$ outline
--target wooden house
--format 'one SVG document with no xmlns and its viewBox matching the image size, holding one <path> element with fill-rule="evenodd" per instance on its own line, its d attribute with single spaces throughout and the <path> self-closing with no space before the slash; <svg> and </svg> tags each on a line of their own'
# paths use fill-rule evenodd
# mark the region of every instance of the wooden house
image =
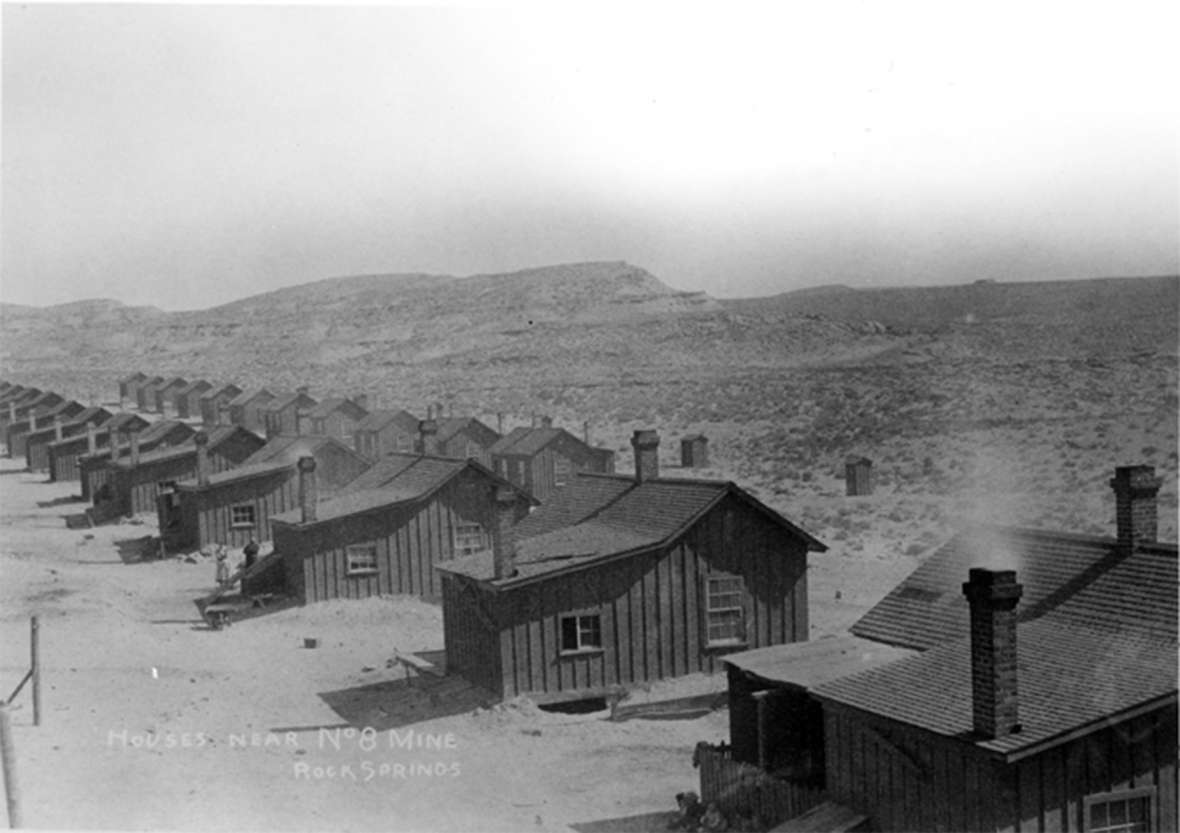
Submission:
<svg viewBox="0 0 1180 833">
<path fill-rule="evenodd" d="M 335 598 L 358 598 L 391 593 L 416 594 L 433 600 L 440 594 L 440 580 L 433 568 L 437 564 L 487 548 L 497 520 L 494 494 L 498 488 L 507 492 L 505 501 L 511 524 L 526 516 L 534 500 L 477 462 L 419 455 L 395 454 L 383 457 L 333 498 L 317 502 L 319 466 L 304 466 L 304 500 L 298 508 L 274 518 L 275 553 L 283 560 L 282 579 L 287 593 L 306 603 Z"/>
<path fill-rule="evenodd" d="M 299 433 L 334 437 L 355 450 L 355 432 L 358 425 L 369 413 L 361 404 L 352 399 L 335 397 L 326 399 L 308 409 L 304 415 Z"/>
<path fill-rule="evenodd" d="M 317 404 L 316 400 L 306 393 L 305 388 L 296 392 L 278 394 L 261 409 L 264 433 L 268 438 L 284 435 L 296 435 L 309 432 L 301 431 L 301 425 L 307 413 Z"/>
<path fill-rule="evenodd" d="M 827 549 L 820 542 L 731 482 L 660 478 L 658 464 L 658 437 L 654 431 L 637 431 L 632 440 L 637 463 L 634 477 L 580 473 L 518 525 L 494 538 L 492 551 L 440 563 L 447 668 L 506 698 L 524 694 L 539 700 L 599 698 L 617 689 L 669 677 L 720 670 L 723 657 L 735 651 L 808 639 L 807 552 Z"/>
<path fill-rule="evenodd" d="M 175 414 L 176 402 L 176 397 L 189 384 L 183 377 L 172 377 L 154 388 L 154 401 L 152 405 L 153 409 L 162 415 L 167 415 L 170 411 Z"/>
<path fill-rule="evenodd" d="M 275 398 L 275 394 L 264 388 L 252 388 L 244 391 L 233 398 L 228 404 L 229 423 L 260 434 L 265 433 L 265 425 L 262 414 L 263 410 L 268 403 Z"/>
<path fill-rule="evenodd" d="M 79 458 L 83 455 L 96 453 L 109 445 L 112 432 L 123 430 L 135 430 L 142 431 L 150 424 L 138 414 L 120 412 L 113 415 L 100 426 L 95 426 L 92 437 L 89 427 L 78 434 L 62 440 L 49 443 L 47 447 L 47 468 L 50 482 L 62 482 L 79 480 Z"/>
<path fill-rule="evenodd" d="M 137 398 L 136 394 L 138 386 L 150 378 L 145 374 L 139 371 L 122 378 L 118 381 L 119 401 L 119 406 L 123 407 L 126 402 L 130 401 L 134 402 Z"/>
<path fill-rule="evenodd" d="M 416 449 L 419 438 L 419 419 L 406 410 L 377 410 L 360 420 L 354 431 L 355 449 L 369 460 L 376 460 L 390 453 L 412 453 Z"/>
<path fill-rule="evenodd" d="M 694 434 L 681 439 L 681 468 L 702 468 L 709 466 L 708 455 L 708 438 L 701 434 Z"/>
<path fill-rule="evenodd" d="M 297 460 L 306 457 L 316 460 L 321 472 L 324 491 L 329 494 L 361 474 L 368 466 L 368 461 L 335 438 L 283 436 L 272 439 L 232 469 L 215 472 L 209 455 L 198 445 L 198 465 L 194 476 L 177 482 L 171 494 L 162 496 L 157 507 L 161 533 L 168 548 L 175 550 L 195 550 L 210 544 L 222 544 L 235 547 L 244 546 L 252 537 L 258 544 L 272 539 L 271 519 L 298 504 Z"/>
<path fill-rule="evenodd" d="M 837 807 L 869 829 L 882 831 L 1177 830 L 1177 545 L 1157 542 L 1156 496 L 1160 482 L 1149 467 L 1123 467 L 1115 476 L 1116 538 L 995 527 L 967 529 L 934 554 L 841 637 L 729 656 L 731 747 L 698 746 L 703 799 L 727 803 L 729 813 L 742 814 L 759 793 L 804 796 L 813 809 Z M 778 829 L 805 829 L 789 821 Z"/>
<path fill-rule="evenodd" d="M 155 399 L 155 392 L 158 387 L 168 381 L 165 377 L 159 376 L 154 376 L 142 381 L 134 387 L 135 395 L 135 404 L 138 410 L 142 412 L 146 412 L 154 409 Z"/>
<path fill-rule="evenodd" d="M 231 424 L 229 417 L 229 403 L 243 392 L 241 388 L 231 383 L 213 387 L 199 398 L 199 415 L 203 425 L 207 428 L 219 425 L 226 425 Z"/>
<path fill-rule="evenodd" d="M 175 396 L 175 414 L 178 419 L 196 419 L 201 417 L 200 404 L 201 398 L 214 387 L 211 383 L 203 379 L 197 379 L 190 382 L 178 391 Z"/>
<path fill-rule="evenodd" d="M 93 501 L 104 485 L 110 483 L 114 474 L 110 465 L 111 460 L 127 459 L 130 454 L 130 437 L 134 434 L 138 439 L 139 452 L 149 452 L 181 445 L 190 440 L 197 431 L 191 425 L 175 420 L 162 420 L 149 424 L 136 414 L 133 419 L 123 423 L 115 433 L 109 435 L 107 447 L 99 447 L 95 452 L 80 454 L 77 458 L 77 471 L 83 500 Z"/>
<path fill-rule="evenodd" d="M 27 405 L 42 395 L 41 389 L 17 386 L 11 394 L 3 398 L 3 408 L 0 412 L 0 436 L 6 435 L 8 426 L 25 417 L 27 413 Z"/>
<path fill-rule="evenodd" d="M 6 432 L 6 446 L 11 458 L 26 457 L 26 441 L 29 434 L 37 432 L 41 428 L 52 426 L 55 419 L 68 419 L 82 412 L 87 407 L 74 400 L 62 400 L 58 396 L 58 401 L 51 405 L 40 405 L 29 408 L 24 418 L 8 425 Z"/>
<path fill-rule="evenodd" d="M 96 509 L 99 517 L 105 518 L 157 512 L 157 496 L 162 492 L 172 490 L 178 482 L 195 476 L 197 463 L 197 445 L 192 439 L 180 445 L 141 453 L 137 434 L 130 434 L 129 456 L 106 463 L 110 473 L 109 498 L 101 499 L 96 495 Z M 212 430 L 208 435 L 207 452 L 211 469 L 215 472 L 225 471 L 240 464 L 264 444 L 260 438 L 239 426 L 230 426 Z"/>
<path fill-rule="evenodd" d="M 52 425 L 31 432 L 25 436 L 26 461 L 28 469 L 35 472 L 47 471 L 49 467 L 49 448 L 50 444 L 67 438 L 85 434 L 89 426 L 100 426 L 109 421 L 113 414 L 105 408 L 95 406 L 86 408 L 64 421 L 59 418 L 55 418 Z"/>
<path fill-rule="evenodd" d="M 872 469 L 872 461 L 865 457 L 855 456 L 846 459 L 845 464 L 846 494 L 850 496 L 867 496 L 873 493 Z"/>
<path fill-rule="evenodd" d="M 492 468 L 491 448 L 501 439 L 501 435 L 476 418 L 470 417 L 453 417 L 435 420 L 437 431 L 433 441 L 434 453 L 440 456 L 461 459 L 467 458 L 476 460 L 486 467 Z"/>
<path fill-rule="evenodd" d="M 539 427 L 518 427 L 492 445 L 489 452 L 495 470 L 500 476 L 521 487 L 542 502 L 546 501 L 555 489 L 572 482 L 578 472 L 609 473 L 614 472 L 614 453 L 611 449 L 594 448 L 564 429 L 552 427 L 546 418 Z"/>
</svg>

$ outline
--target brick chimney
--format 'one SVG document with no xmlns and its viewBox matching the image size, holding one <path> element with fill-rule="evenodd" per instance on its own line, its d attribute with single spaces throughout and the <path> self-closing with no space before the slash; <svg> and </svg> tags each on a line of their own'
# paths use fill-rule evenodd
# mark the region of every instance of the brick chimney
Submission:
<svg viewBox="0 0 1180 833">
<path fill-rule="evenodd" d="M 505 486 L 493 486 L 492 490 L 495 518 L 491 533 L 493 554 L 494 576 L 496 580 L 510 578 L 516 574 L 516 550 L 515 531 L 517 494 L 515 490 Z"/>
<path fill-rule="evenodd" d="M 304 456 L 299 458 L 297 465 L 299 476 L 299 497 L 301 512 L 301 523 L 315 522 L 316 518 L 318 495 L 318 486 L 316 473 L 316 459 L 311 456 Z"/>
<path fill-rule="evenodd" d="M 211 465 L 208 450 L 209 435 L 204 431 L 198 431 L 193 437 L 197 452 L 196 468 L 197 484 L 201 487 L 209 486 L 209 479 L 211 471 Z"/>
<path fill-rule="evenodd" d="M 1119 549 L 1125 554 L 1130 554 L 1138 544 L 1156 542 L 1158 533 L 1157 494 L 1163 480 L 1156 477 L 1154 467 L 1146 465 L 1116 467 L 1114 478 L 1109 481 L 1116 497 L 1116 524 Z"/>
<path fill-rule="evenodd" d="M 129 462 L 132 467 L 138 466 L 140 461 L 140 455 L 138 431 L 131 431 L 129 434 Z"/>
<path fill-rule="evenodd" d="M 433 419 L 420 420 L 419 427 L 421 455 L 438 455 L 438 448 L 437 437 L 438 427 L 437 422 Z"/>
<path fill-rule="evenodd" d="M 1016 582 L 1016 571 L 973 568 L 969 572 L 969 581 L 962 586 L 970 605 L 970 635 L 973 729 L 982 737 L 994 739 L 1020 731 L 1017 683 L 1017 625 L 1016 608 L 1024 588 Z"/>
<path fill-rule="evenodd" d="M 54 418 L 54 432 L 56 441 L 61 441 L 63 437 L 62 421 L 60 415 Z"/>
<path fill-rule="evenodd" d="M 635 430 L 631 442 L 634 452 L 635 480 L 642 482 L 659 477 L 659 462 L 658 458 L 659 436 L 655 430 Z"/>
<path fill-rule="evenodd" d="M 88 453 L 91 454 L 95 453 L 97 445 L 96 440 L 96 429 L 94 423 L 87 423 L 87 445 Z"/>
</svg>

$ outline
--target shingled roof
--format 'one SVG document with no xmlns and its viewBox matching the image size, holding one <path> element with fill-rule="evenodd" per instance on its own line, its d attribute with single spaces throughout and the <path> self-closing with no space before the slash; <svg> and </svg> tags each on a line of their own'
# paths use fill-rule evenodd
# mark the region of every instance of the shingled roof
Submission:
<svg viewBox="0 0 1180 833">
<path fill-rule="evenodd" d="M 139 466 L 167 460 L 177 459 L 196 454 L 196 445 L 190 436 L 183 443 L 141 454 L 139 458 Z M 211 429 L 208 433 L 209 439 L 208 448 L 212 451 L 238 433 L 246 431 L 238 426 L 222 426 Z M 141 443 L 149 439 L 149 432 L 155 430 L 165 434 L 158 428 L 166 423 L 171 423 L 169 428 L 174 428 L 177 423 L 173 421 L 161 421 L 154 424 L 139 435 Z M 117 461 L 113 461 L 111 465 L 125 469 L 133 468 L 129 458 L 121 458 Z"/>
<path fill-rule="evenodd" d="M 556 491 L 553 499 L 516 525 L 516 576 L 493 582 L 494 586 L 508 586 L 660 546 L 671 541 L 720 500 L 730 494 L 754 507 L 775 523 L 802 539 L 812 551 L 826 551 L 826 546 L 731 482 L 687 479 L 655 479 L 638 482 L 631 476 L 584 473 L 579 473 L 569 485 Z M 494 574 L 492 553 L 486 552 L 449 561 L 436 568 L 491 582 Z"/>
<path fill-rule="evenodd" d="M 852 634 L 886 643 L 923 650 L 967 633 L 967 602 L 960 589 L 970 568 L 984 566 L 1015 569 L 1024 588 L 1020 616 L 1023 621 L 1036 618 L 1079 591 L 1121 562 L 1115 539 L 1018 528 L 981 526 L 965 529 L 940 548 L 851 627 Z M 1176 545 L 1152 545 L 1172 552 L 1175 559 Z"/>
<path fill-rule="evenodd" d="M 448 442 L 452 438 L 469 427 L 474 425 L 476 429 L 495 434 L 494 431 L 474 417 L 454 417 L 437 420 L 437 426 L 436 441 L 440 443 Z"/>
<path fill-rule="evenodd" d="M 340 490 L 335 497 L 319 502 L 316 507 L 316 524 L 379 508 L 423 500 L 466 470 L 474 470 L 505 487 L 511 488 L 531 502 L 536 502 L 524 491 L 499 477 L 476 461 L 407 454 L 392 454 L 380 460 Z M 301 523 L 301 510 L 292 510 L 275 516 L 273 520 L 294 524 Z"/>
<path fill-rule="evenodd" d="M 393 423 L 405 433 L 414 434 L 418 433 L 419 421 L 417 417 L 405 410 L 377 410 L 371 412 L 357 424 L 355 431 L 378 431 Z"/>
<path fill-rule="evenodd" d="M 323 400 L 308 410 L 305 415 L 310 418 L 325 418 L 339 410 L 349 411 L 362 417 L 368 414 L 367 410 L 351 399 L 342 397 L 331 397 Z"/>
</svg>

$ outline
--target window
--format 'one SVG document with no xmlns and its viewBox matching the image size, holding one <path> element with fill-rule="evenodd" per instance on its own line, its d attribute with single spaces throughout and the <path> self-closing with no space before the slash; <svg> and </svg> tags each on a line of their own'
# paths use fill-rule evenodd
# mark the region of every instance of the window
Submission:
<svg viewBox="0 0 1180 833">
<path fill-rule="evenodd" d="M 395 441 L 395 450 L 399 452 L 409 452 L 413 451 L 413 437 L 403 434 L 397 434 Z"/>
<path fill-rule="evenodd" d="M 569 459 L 559 455 L 554 457 L 554 485 L 559 487 L 565 485 L 569 482 L 571 475 L 571 463 Z"/>
<path fill-rule="evenodd" d="M 256 523 L 255 507 L 251 504 L 240 504 L 231 506 L 231 527 L 253 527 Z"/>
<path fill-rule="evenodd" d="M 161 481 L 157 482 L 157 493 L 162 494 L 173 493 L 176 488 L 176 481 L 172 480 L 167 481 Z"/>
<path fill-rule="evenodd" d="M 745 634 L 743 600 L 744 592 L 743 580 L 739 577 L 714 576 L 706 578 L 706 605 L 707 645 L 729 645 L 744 644 L 746 640 Z"/>
<path fill-rule="evenodd" d="M 456 555 L 469 555 L 486 550 L 484 531 L 480 524 L 466 523 L 461 523 L 456 526 L 454 536 L 454 547 Z"/>
<path fill-rule="evenodd" d="M 465 456 L 468 458 L 479 458 L 483 449 L 475 442 L 468 440 L 466 443 L 466 447 Z"/>
<path fill-rule="evenodd" d="M 600 615 L 596 615 L 562 616 L 561 623 L 561 652 L 565 653 L 598 650 L 602 648 Z"/>
<path fill-rule="evenodd" d="M 378 570 L 376 545 L 370 544 L 368 545 L 354 545 L 346 547 L 346 574 L 350 576 L 377 574 Z"/>
<path fill-rule="evenodd" d="M 1154 830 L 1155 788 L 1150 786 L 1117 792 L 1100 794 L 1085 798 L 1085 830 L 1094 833 L 1145 833 Z"/>
</svg>

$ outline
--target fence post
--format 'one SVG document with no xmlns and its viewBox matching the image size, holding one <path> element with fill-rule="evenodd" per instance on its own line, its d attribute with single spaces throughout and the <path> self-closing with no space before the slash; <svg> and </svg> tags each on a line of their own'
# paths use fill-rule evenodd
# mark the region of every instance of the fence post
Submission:
<svg viewBox="0 0 1180 833">
<path fill-rule="evenodd" d="M 40 663 L 39 658 L 39 620 L 37 616 L 32 616 L 30 637 L 31 647 L 32 694 L 33 704 L 33 726 L 40 726 L 41 708 Z"/>
<path fill-rule="evenodd" d="M 0 761 L 3 771 L 3 779 L 6 797 L 8 824 L 10 828 L 14 829 L 22 827 L 20 811 L 20 797 L 16 774 L 14 753 L 9 713 L 7 704 L 0 703 Z"/>
</svg>

